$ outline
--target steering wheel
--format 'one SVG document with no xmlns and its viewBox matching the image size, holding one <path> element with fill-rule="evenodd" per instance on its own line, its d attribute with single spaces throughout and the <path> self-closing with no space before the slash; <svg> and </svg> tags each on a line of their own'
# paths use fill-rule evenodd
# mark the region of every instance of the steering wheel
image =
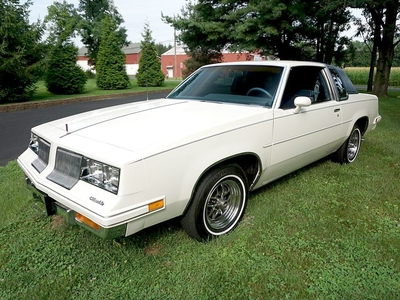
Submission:
<svg viewBox="0 0 400 300">
<path fill-rule="evenodd" d="M 273 98 L 271 94 L 267 91 L 264 89 L 257 87 L 253 87 L 255 88 L 251 88 L 246 94 L 246 96 L 251 96 L 251 92 L 252 94 L 255 90 L 256 91 L 260 92 L 266 95 L 271 98 Z"/>
</svg>

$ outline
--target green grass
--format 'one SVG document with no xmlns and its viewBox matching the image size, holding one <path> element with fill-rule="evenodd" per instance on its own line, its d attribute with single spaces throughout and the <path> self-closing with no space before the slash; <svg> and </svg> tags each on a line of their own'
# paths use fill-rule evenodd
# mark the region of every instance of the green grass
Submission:
<svg viewBox="0 0 400 300">
<path fill-rule="evenodd" d="M 325 159 L 281 179 L 251 194 L 249 204 L 242 222 L 234 232 L 205 244 L 190 239 L 175 220 L 147 229 L 130 237 L 113 240 L 102 240 L 83 229 L 65 224 L 55 217 L 44 217 L 33 208 L 33 197 L 24 187 L 23 175 L 14 160 L 0 170 L 0 198 L 2 209 L 0 224 L 0 299 L 304 299 L 400 299 L 400 149 L 399 145 L 400 127 L 400 100 L 395 93 L 380 99 L 380 112 L 383 117 L 376 130 L 367 134 L 358 158 L 353 164 L 341 166 Z"/>
<path fill-rule="evenodd" d="M 36 85 L 37 89 L 31 100 L 32 101 L 48 101 L 64 99 L 69 98 L 84 97 L 93 96 L 98 96 L 114 94 L 120 94 L 136 92 L 144 92 L 147 90 L 146 87 L 139 87 L 135 79 L 130 80 L 131 85 L 129 88 L 122 90 L 102 90 L 97 88 L 95 79 L 88 79 L 87 83 L 85 87 L 84 93 L 80 94 L 70 95 L 55 95 L 47 91 L 44 81 L 39 81 Z M 180 80 L 165 80 L 163 87 L 154 87 L 148 88 L 149 91 L 166 90 L 170 89 L 171 90 L 179 84 Z"/>
</svg>

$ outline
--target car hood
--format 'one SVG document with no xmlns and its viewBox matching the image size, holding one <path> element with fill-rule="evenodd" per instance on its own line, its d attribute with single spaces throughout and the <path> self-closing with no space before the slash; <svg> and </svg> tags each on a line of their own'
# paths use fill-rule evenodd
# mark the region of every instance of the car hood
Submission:
<svg viewBox="0 0 400 300">
<path fill-rule="evenodd" d="M 65 139 L 65 145 L 71 145 L 74 136 L 79 137 L 79 141 L 89 141 L 84 146 L 86 150 L 91 141 L 102 144 L 120 148 L 133 152 L 139 152 L 148 151 L 141 156 L 150 155 L 225 132 L 233 130 L 268 119 L 270 109 L 257 106 L 236 105 L 207 102 L 165 99 L 139 102 L 102 109 L 65 118 L 48 123 L 52 128 L 56 127 L 58 132 L 62 132 L 60 139 Z M 79 151 L 79 145 L 75 145 L 76 150 Z M 66 143 L 69 139 L 71 143 Z"/>
</svg>

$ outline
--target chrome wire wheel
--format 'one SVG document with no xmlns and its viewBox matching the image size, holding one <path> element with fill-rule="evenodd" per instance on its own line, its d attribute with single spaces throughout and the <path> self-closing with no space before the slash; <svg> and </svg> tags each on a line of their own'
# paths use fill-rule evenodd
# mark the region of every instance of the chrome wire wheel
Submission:
<svg viewBox="0 0 400 300">
<path fill-rule="evenodd" d="M 361 133 L 359 128 L 357 127 L 355 127 L 350 136 L 348 141 L 347 148 L 347 161 L 349 162 L 353 162 L 356 158 L 358 154 L 360 148 L 361 138 Z"/>
<path fill-rule="evenodd" d="M 360 150 L 361 145 L 362 135 L 361 130 L 358 124 L 355 124 L 349 136 L 346 140 L 332 156 L 332 159 L 337 162 L 341 164 L 345 164 L 354 162 L 357 157 Z"/>
<path fill-rule="evenodd" d="M 248 194 L 248 184 L 246 175 L 242 168 L 236 164 L 232 163 L 230 164 L 217 166 L 205 174 L 201 179 L 193 194 L 190 205 L 182 216 L 181 223 L 186 232 L 192 237 L 201 242 L 207 242 L 216 237 L 231 232 L 238 224 L 244 213 L 247 202 Z"/>
<path fill-rule="evenodd" d="M 229 175 L 220 179 L 212 188 L 205 201 L 203 213 L 203 221 L 208 232 L 212 233 L 214 235 L 218 235 L 223 234 L 229 231 L 234 227 L 241 217 L 245 202 L 245 186 L 240 177 L 233 175 Z"/>
</svg>

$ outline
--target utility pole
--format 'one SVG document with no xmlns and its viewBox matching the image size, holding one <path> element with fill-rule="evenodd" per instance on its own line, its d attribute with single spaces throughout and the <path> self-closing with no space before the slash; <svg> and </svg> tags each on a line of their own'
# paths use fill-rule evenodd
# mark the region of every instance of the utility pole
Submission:
<svg viewBox="0 0 400 300">
<path fill-rule="evenodd" d="M 173 72 L 174 76 L 172 77 L 176 78 L 178 77 L 177 74 L 177 49 L 176 34 L 176 30 L 174 26 L 174 63 Z"/>
</svg>

